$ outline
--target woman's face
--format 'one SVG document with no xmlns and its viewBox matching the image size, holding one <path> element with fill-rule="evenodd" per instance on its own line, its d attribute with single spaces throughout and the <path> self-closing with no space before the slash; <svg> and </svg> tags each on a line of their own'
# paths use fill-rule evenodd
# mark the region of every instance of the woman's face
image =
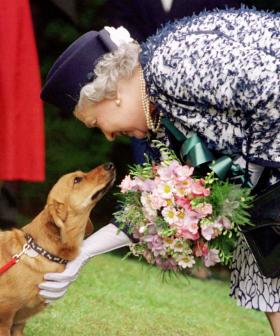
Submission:
<svg viewBox="0 0 280 336">
<path fill-rule="evenodd" d="M 118 86 L 117 99 L 105 99 L 99 102 L 93 102 L 88 100 L 84 101 L 82 105 L 76 112 L 76 116 L 88 127 L 98 127 L 109 141 L 113 141 L 117 135 L 124 135 L 133 136 L 137 138 L 142 138 L 146 137 L 148 130 L 144 113 L 141 102 L 140 85 L 138 72 L 134 74 L 131 79 L 123 79 L 119 81 Z"/>
</svg>

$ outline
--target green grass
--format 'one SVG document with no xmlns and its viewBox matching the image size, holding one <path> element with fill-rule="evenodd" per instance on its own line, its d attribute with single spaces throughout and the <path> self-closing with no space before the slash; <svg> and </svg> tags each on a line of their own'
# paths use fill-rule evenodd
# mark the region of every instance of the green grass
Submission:
<svg viewBox="0 0 280 336">
<path fill-rule="evenodd" d="M 49 306 L 46 310 L 29 321 L 26 328 L 26 336 L 66 336 L 70 335 L 95 336 L 190 336 L 194 335 L 211 336 L 240 336 L 271 335 L 268 323 L 263 313 L 237 307 L 235 301 L 228 297 L 229 287 L 228 281 L 214 280 L 200 280 L 192 278 L 175 277 L 162 281 L 161 272 L 157 269 L 130 259 L 124 261 L 118 256 L 108 254 L 96 257 L 86 265 L 78 279 L 70 288 L 66 296 L 61 300 Z"/>
</svg>

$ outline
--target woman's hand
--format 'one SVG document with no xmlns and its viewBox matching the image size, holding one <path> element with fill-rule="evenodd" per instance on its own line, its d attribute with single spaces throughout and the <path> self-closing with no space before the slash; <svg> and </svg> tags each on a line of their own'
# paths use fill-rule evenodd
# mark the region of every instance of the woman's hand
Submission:
<svg viewBox="0 0 280 336">
<path fill-rule="evenodd" d="M 44 276 L 45 281 L 39 285 L 40 290 L 39 294 L 46 299 L 46 303 L 52 302 L 64 296 L 69 285 L 77 278 L 82 267 L 91 257 L 107 252 L 129 245 L 130 240 L 126 234 L 121 231 L 119 233 L 117 227 L 112 224 L 108 224 L 92 235 L 83 242 L 79 256 L 74 260 L 69 262 L 63 272 L 59 273 L 49 273 Z"/>
<path fill-rule="evenodd" d="M 67 290 L 69 285 L 74 281 L 75 281 L 79 274 L 80 270 L 84 264 L 88 259 L 83 256 L 84 255 L 80 255 L 75 259 L 68 263 L 64 271 L 60 273 L 49 273 L 45 274 L 44 278 L 45 282 L 41 283 L 39 286 L 40 290 L 39 294 L 46 299 L 45 303 L 49 303 L 59 299 L 64 296 Z"/>
</svg>

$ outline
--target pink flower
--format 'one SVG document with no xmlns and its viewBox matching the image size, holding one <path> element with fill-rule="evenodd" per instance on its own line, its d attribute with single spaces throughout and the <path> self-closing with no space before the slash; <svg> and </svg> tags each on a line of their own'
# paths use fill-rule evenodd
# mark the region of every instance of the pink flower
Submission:
<svg viewBox="0 0 280 336">
<path fill-rule="evenodd" d="M 148 248 L 152 251 L 155 257 L 159 256 L 160 255 L 165 254 L 165 250 L 164 246 L 163 241 L 160 236 L 159 236 L 156 234 L 152 235 L 148 235 L 143 237 L 143 241 L 147 243 Z"/>
<path fill-rule="evenodd" d="M 223 227 L 228 230 L 232 229 L 232 224 L 230 220 L 226 217 L 217 217 L 219 218 L 215 221 Z"/>
<path fill-rule="evenodd" d="M 159 166 L 154 164 L 152 167 L 152 169 L 153 173 L 157 173 L 158 167 Z"/>
<path fill-rule="evenodd" d="M 194 196 L 209 196 L 210 194 L 210 189 L 204 187 L 204 180 L 202 179 L 198 179 L 200 180 L 193 180 L 193 182 L 191 184 L 191 191 Z"/>
<path fill-rule="evenodd" d="M 188 196 L 192 196 L 192 185 L 194 181 L 191 177 L 188 177 L 181 181 L 175 180 L 175 184 L 177 196 L 181 197 Z"/>
<path fill-rule="evenodd" d="M 190 209 L 190 199 L 186 197 L 176 197 L 175 201 L 178 206 L 180 206 L 186 210 Z"/>
<path fill-rule="evenodd" d="M 206 256 L 205 255 L 209 252 L 208 247 L 207 243 L 206 243 L 202 241 L 197 241 L 193 249 L 193 252 L 196 257 Z"/>
<path fill-rule="evenodd" d="M 142 191 L 143 181 L 141 178 L 137 177 L 136 176 L 132 182 L 132 184 L 131 189 L 135 191 Z"/>
<path fill-rule="evenodd" d="M 159 195 L 156 194 L 152 194 L 154 195 L 151 195 L 151 205 L 153 209 L 158 210 L 163 207 L 167 205 L 167 203 L 166 199 L 161 198 Z"/>
<path fill-rule="evenodd" d="M 177 178 L 175 179 L 178 181 L 182 181 L 186 180 L 186 178 L 191 176 L 193 174 L 194 168 L 187 165 L 181 166 L 183 165 L 179 165 L 174 167 L 174 171 L 176 175 Z"/>
<path fill-rule="evenodd" d="M 177 237 L 181 237 L 188 240 L 198 240 L 200 236 L 198 230 L 195 234 L 190 231 L 187 227 L 188 226 L 180 226 L 182 227 L 177 227 L 176 235 Z"/>
<path fill-rule="evenodd" d="M 157 170 L 157 172 L 159 176 L 161 181 L 167 181 L 174 180 L 176 176 L 174 170 L 174 168 L 178 166 L 180 164 L 176 161 L 173 161 L 170 165 L 166 166 L 160 165 Z"/>
<path fill-rule="evenodd" d="M 147 188 L 149 181 L 148 183 L 146 179 L 145 183 L 141 178 L 137 177 L 136 176 L 133 180 L 128 174 L 122 181 L 120 185 L 121 191 L 123 193 L 127 192 L 128 191 L 142 191 L 143 186 L 143 184 L 145 188 Z M 149 186 L 151 190 L 154 187 L 150 186 Z"/>
<path fill-rule="evenodd" d="M 155 186 L 155 181 L 150 179 L 145 179 L 147 180 L 142 181 L 141 186 L 141 191 L 148 192 L 152 192 L 154 190 Z"/>
<path fill-rule="evenodd" d="M 126 191 L 132 190 L 133 182 L 130 176 L 128 175 L 126 175 L 124 179 L 122 181 L 120 185 L 121 191 L 123 193 L 128 192 Z"/>
<path fill-rule="evenodd" d="M 206 255 L 205 255 L 203 259 L 204 259 L 204 263 L 206 267 L 209 267 L 214 265 L 219 262 L 220 262 L 219 253 L 220 252 L 216 249 L 210 249 Z"/>
<path fill-rule="evenodd" d="M 187 190 L 184 186 L 180 185 L 176 185 L 174 189 L 174 193 L 175 197 L 184 198 L 185 194 L 186 196 Z"/>
<path fill-rule="evenodd" d="M 201 225 L 201 233 L 204 238 L 208 241 L 214 238 L 215 236 L 214 225 L 212 224 L 203 224 L 205 225 Z"/>
<path fill-rule="evenodd" d="M 201 233 L 204 238 L 209 241 L 215 238 L 221 234 L 223 229 L 223 227 L 219 221 L 215 221 L 214 223 L 204 224 L 201 225 Z"/>
<path fill-rule="evenodd" d="M 194 234 L 196 234 L 198 230 L 199 216 L 196 212 L 190 210 L 180 209 L 177 213 L 178 222 L 176 222 L 176 226 L 179 227 L 184 227 L 189 231 Z"/>
<path fill-rule="evenodd" d="M 197 204 L 199 205 L 195 207 L 194 210 L 196 212 L 204 217 L 206 217 L 208 215 L 212 214 L 213 210 L 212 205 L 209 203 L 200 203 L 202 204 Z"/>
</svg>

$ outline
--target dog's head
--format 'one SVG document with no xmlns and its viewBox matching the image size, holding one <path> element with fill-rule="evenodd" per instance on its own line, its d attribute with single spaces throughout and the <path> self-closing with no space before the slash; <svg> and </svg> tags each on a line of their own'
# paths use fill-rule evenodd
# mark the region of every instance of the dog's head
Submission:
<svg viewBox="0 0 280 336">
<path fill-rule="evenodd" d="M 87 173 L 79 171 L 67 174 L 61 177 L 51 190 L 49 194 L 46 206 L 48 210 L 53 222 L 60 230 L 61 237 L 64 242 L 68 241 L 70 232 L 78 234 L 79 230 L 83 230 L 86 235 L 92 233 L 93 227 L 89 218 L 90 212 L 96 204 L 110 188 L 113 184 L 115 179 L 115 166 L 111 163 L 106 163 L 108 164 L 101 165 Z"/>
</svg>

